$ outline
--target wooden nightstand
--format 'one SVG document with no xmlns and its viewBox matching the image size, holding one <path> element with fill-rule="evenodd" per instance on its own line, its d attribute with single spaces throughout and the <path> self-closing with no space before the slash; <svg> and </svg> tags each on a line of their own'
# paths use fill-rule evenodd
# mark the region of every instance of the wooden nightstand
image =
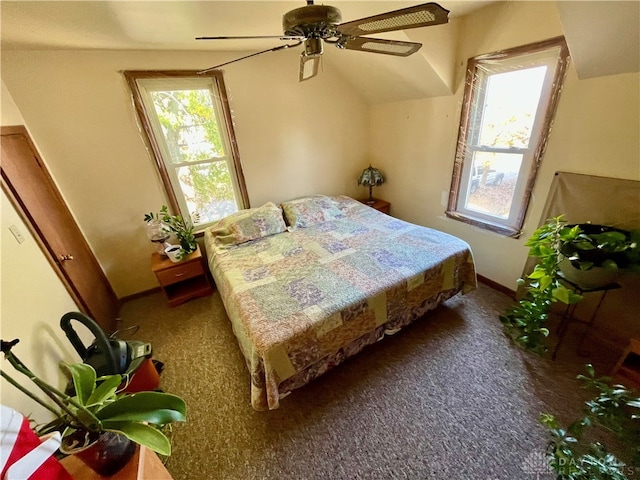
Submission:
<svg viewBox="0 0 640 480">
<path fill-rule="evenodd" d="M 374 199 L 375 201 L 373 205 L 368 205 L 367 203 L 367 199 L 360 199 L 359 201 L 383 213 L 388 214 L 390 213 L 390 203 L 386 201 L 379 199 Z"/>
<path fill-rule="evenodd" d="M 183 303 L 193 298 L 206 296 L 212 293 L 213 289 L 208 276 L 204 267 L 203 260 L 199 246 L 196 251 L 192 253 L 185 259 L 177 263 L 173 263 L 167 257 L 163 256 L 156 252 L 152 253 L 151 262 L 152 269 L 168 301 L 169 306 L 174 307 Z"/>
</svg>

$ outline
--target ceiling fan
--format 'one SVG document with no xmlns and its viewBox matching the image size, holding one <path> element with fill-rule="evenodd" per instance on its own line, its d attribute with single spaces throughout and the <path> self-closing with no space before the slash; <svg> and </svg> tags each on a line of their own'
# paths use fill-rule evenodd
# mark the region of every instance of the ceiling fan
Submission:
<svg viewBox="0 0 640 480">
<path fill-rule="evenodd" d="M 304 50 L 300 56 L 299 81 L 307 80 L 317 75 L 320 58 L 323 52 L 323 41 L 332 44 L 338 48 L 398 56 L 409 56 L 420 49 L 421 43 L 409 42 L 366 37 L 365 35 L 443 24 L 448 22 L 448 11 L 436 3 L 428 3 L 388 12 L 344 23 L 339 9 L 328 5 L 314 5 L 312 0 L 306 0 L 307 5 L 290 11 L 283 15 L 283 35 L 271 36 L 213 36 L 197 37 L 196 40 L 255 39 L 265 39 L 270 38 L 296 42 L 281 45 L 208 68 L 197 73 L 205 73 L 225 65 L 265 53 L 299 46 L 304 42 Z"/>
</svg>

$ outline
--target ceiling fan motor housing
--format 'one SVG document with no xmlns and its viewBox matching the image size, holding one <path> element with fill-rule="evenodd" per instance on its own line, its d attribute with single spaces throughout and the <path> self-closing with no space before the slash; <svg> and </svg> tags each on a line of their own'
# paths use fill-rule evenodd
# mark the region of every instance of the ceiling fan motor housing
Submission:
<svg viewBox="0 0 640 480">
<path fill-rule="evenodd" d="M 283 25 L 284 35 L 291 36 L 301 36 L 315 38 L 330 38 L 337 35 L 337 26 L 342 20 L 341 11 L 334 7 L 326 5 L 308 5 L 288 12 L 283 16 Z"/>
</svg>

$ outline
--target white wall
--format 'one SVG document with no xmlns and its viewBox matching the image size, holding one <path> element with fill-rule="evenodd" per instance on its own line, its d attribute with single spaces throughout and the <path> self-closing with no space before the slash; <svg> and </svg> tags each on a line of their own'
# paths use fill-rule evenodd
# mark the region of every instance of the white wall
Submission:
<svg viewBox="0 0 640 480">
<path fill-rule="evenodd" d="M 2 339 L 7 341 L 18 338 L 22 341 L 12 350 L 31 370 L 54 385 L 61 386 L 67 382 L 58 367 L 60 361 L 74 362 L 79 361 L 79 357 L 72 348 L 59 326 L 59 319 L 64 313 L 78 309 L 59 279 L 51 268 L 44 255 L 3 190 L 1 195 L 0 276 L 0 334 Z M 50 418 L 49 413 L 5 381 L 0 379 L 0 402 L 42 422 Z M 0 95 L 2 125 L 14 125 L 24 123 L 20 113 L 3 83 Z M 2 358 L 2 369 L 18 381 L 23 378 Z M 8 228 L 12 226 L 16 227 L 25 239 L 19 244 Z M 26 385 L 30 383 L 20 381 Z"/>
<path fill-rule="evenodd" d="M 373 162 L 387 174 L 387 182 L 376 191 L 380 197 L 392 202 L 392 214 L 401 218 L 448 232 L 465 239 L 473 248 L 479 274 L 515 290 L 515 282 L 521 274 L 529 250 L 523 244 L 538 225 L 554 172 L 563 171 L 640 180 L 640 81 L 638 73 L 578 80 L 574 68 L 570 66 L 551 133 L 547 151 L 542 162 L 520 240 L 508 238 L 444 217 L 451 182 L 467 59 L 476 55 L 534 42 L 563 34 L 555 2 L 505 2 L 490 6 L 464 18 L 461 26 L 458 53 L 457 85 L 454 96 L 386 104 L 372 107 L 370 139 Z"/>
<path fill-rule="evenodd" d="M 154 249 L 145 237 L 143 215 L 166 203 L 164 192 L 153 162 L 139 132 L 129 93 L 121 71 L 152 69 L 200 69 L 241 55 L 206 52 L 75 51 L 4 51 L 2 57 L 2 77 L 62 192 L 117 295 L 123 297 L 153 288 L 158 285 L 150 270 L 149 255 Z M 284 51 L 258 57 L 226 67 L 225 76 L 244 173 L 252 206 L 258 206 L 270 200 L 279 201 L 310 193 L 336 193 L 356 195 L 360 193 L 355 180 L 359 171 L 368 164 L 368 107 L 358 93 L 331 72 L 322 72 L 313 80 L 299 84 L 297 80 L 298 59 L 295 53 Z"/>
</svg>

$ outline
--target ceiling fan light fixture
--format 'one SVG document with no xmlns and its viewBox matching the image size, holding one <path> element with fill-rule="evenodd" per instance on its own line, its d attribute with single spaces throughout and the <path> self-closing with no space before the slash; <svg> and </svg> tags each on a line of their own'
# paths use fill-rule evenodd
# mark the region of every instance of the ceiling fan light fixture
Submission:
<svg viewBox="0 0 640 480">
<path fill-rule="evenodd" d="M 303 52 L 300 57 L 300 62 L 299 81 L 301 82 L 309 79 L 317 75 L 320 61 L 321 55 L 307 55 Z"/>
</svg>

